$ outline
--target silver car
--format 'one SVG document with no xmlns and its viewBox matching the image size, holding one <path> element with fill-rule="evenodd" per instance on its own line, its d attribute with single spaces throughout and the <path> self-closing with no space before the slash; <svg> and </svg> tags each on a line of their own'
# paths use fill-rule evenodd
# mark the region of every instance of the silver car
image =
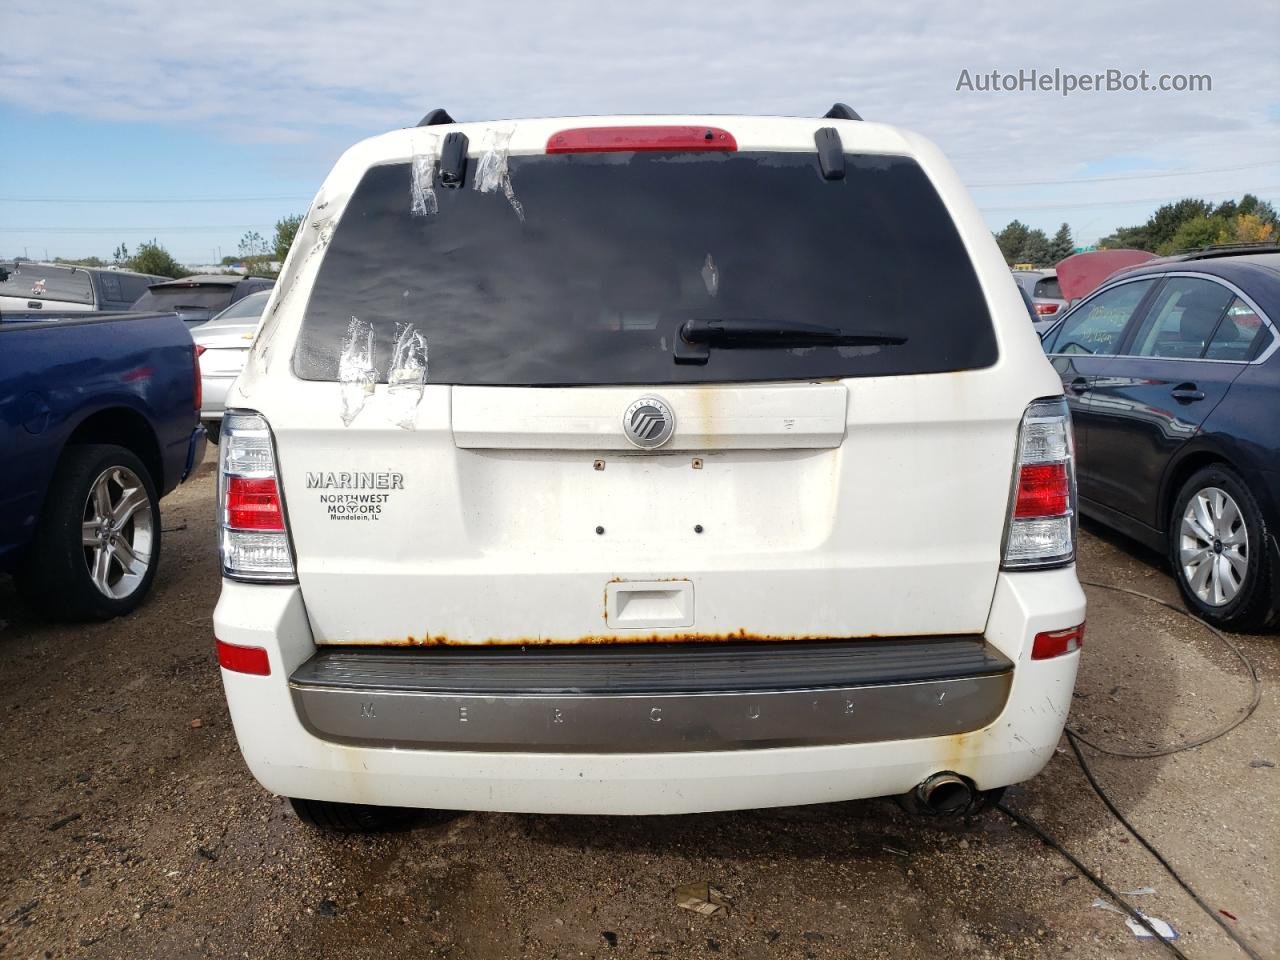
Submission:
<svg viewBox="0 0 1280 960">
<path fill-rule="evenodd" d="M 227 393 L 243 366 L 254 340 L 271 291 L 265 290 L 246 296 L 221 312 L 207 322 L 192 328 L 191 333 L 199 352 L 203 399 L 200 416 L 213 442 L 217 442 Z"/>
<path fill-rule="evenodd" d="M 1062 296 L 1056 272 L 1050 269 L 1012 271 L 1013 278 L 1032 300 L 1038 319 L 1034 324 L 1038 333 L 1043 334 L 1065 311 L 1069 303 Z"/>
</svg>

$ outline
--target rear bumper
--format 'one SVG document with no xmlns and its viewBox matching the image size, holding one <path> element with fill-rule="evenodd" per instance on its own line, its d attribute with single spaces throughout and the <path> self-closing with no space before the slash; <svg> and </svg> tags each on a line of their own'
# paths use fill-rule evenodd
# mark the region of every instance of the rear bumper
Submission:
<svg viewBox="0 0 1280 960">
<path fill-rule="evenodd" d="M 225 403 L 228 392 L 235 381 L 237 375 L 229 376 L 202 376 L 202 407 L 200 413 L 201 420 L 208 421 L 216 421 L 221 419 L 225 410 Z"/>
<path fill-rule="evenodd" d="M 356 746 L 416 749 L 578 753 L 650 753 L 733 750 L 857 743 L 951 735 L 982 728 L 998 716 L 1007 700 L 1014 664 L 977 637 L 923 639 L 566 648 L 405 650 L 324 648 L 292 674 L 289 683 L 296 712 L 309 732 L 323 739 Z"/>
<path fill-rule="evenodd" d="M 504 719 L 501 737 L 483 730 L 479 714 L 459 708 L 497 702 L 490 694 L 459 703 L 459 691 L 401 692 L 402 697 L 424 696 L 432 703 L 405 700 L 386 704 L 382 716 L 400 720 L 378 731 L 375 721 L 386 686 L 372 699 L 372 717 L 361 716 L 370 697 L 352 696 L 353 685 L 327 703 L 323 731 L 312 708 L 297 700 L 315 652 L 299 588 L 225 582 L 215 616 L 215 633 L 225 642 L 266 648 L 272 674 L 262 677 L 222 671 L 237 739 L 249 768 L 266 788 L 280 794 L 314 799 L 429 808 L 560 813 L 644 814 L 693 812 L 835 801 L 903 793 L 939 770 L 961 772 L 984 790 L 1020 781 L 1035 775 L 1051 757 L 1069 709 L 1079 654 L 1043 661 L 1028 660 L 1035 632 L 1072 626 L 1084 619 L 1084 598 L 1071 569 L 1000 575 L 985 637 L 989 650 L 1013 665 L 987 673 L 1005 687 L 992 710 L 990 688 L 969 700 L 987 710 L 968 713 L 934 690 L 931 719 L 917 716 L 930 700 L 913 700 L 909 684 L 889 685 L 888 718 L 876 718 L 872 687 L 852 684 L 829 697 L 807 697 L 824 721 L 815 725 L 795 698 L 781 714 L 801 721 L 762 742 L 742 737 L 750 706 L 725 690 L 702 693 L 702 706 L 675 692 L 670 703 L 634 702 L 635 716 L 619 716 L 622 697 L 608 696 L 608 708 L 554 733 L 555 713 L 544 709 L 532 728 L 527 702 L 519 704 L 525 729 Z M 849 699 L 854 700 L 853 728 L 840 732 L 838 743 L 812 743 L 813 731 L 838 722 Z M 318 689 L 343 690 L 330 673 Z M 415 716 L 403 708 L 415 702 L 426 712 Z M 968 675 L 957 682 L 991 686 Z M 359 733 L 366 719 L 373 733 Z"/>
</svg>

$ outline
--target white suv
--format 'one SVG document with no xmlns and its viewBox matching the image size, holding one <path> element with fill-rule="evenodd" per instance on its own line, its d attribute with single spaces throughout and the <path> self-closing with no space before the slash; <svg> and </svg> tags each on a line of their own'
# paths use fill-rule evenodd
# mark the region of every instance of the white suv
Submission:
<svg viewBox="0 0 1280 960">
<path fill-rule="evenodd" d="M 214 622 L 229 708 L 246 763 L 265 788 L 291 798 L 303 820 L 340 828 L 378 827 L 410 808 L 657 815 L 898 795 L 934 814 L 974 811 L 999 788 L 1035 775 L 1052 755 L 1070 706 L 1086 605 L 1074 571 L 1075 501 L 1071 428 L 1061 391 L 991 234 L 940 151 L 917 135 L 836 112 L 826 118 L 618 117 L 454 123 L 439 111 L 418 127 L 367 139 L 346 152 L 320 190 L 293 247 L 246 368 L 229 395 L 220 453 L 219 530 L 224 583 Z"/>
</svg>

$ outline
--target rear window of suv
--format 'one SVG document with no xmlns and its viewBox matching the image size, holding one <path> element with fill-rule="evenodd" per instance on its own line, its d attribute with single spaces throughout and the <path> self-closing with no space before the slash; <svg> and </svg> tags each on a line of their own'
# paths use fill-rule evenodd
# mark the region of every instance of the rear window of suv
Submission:
<svg viewBox="0 0 1280 960">
<path fill-rule="evenodd" d="M 364 174 L 334 232 L 309 299 L 294 355 L 294 371 L 305 380 L 338 380 L 339 358 L 353 317 L 373 327 L 378 378 L 385 381 L 396 336 L 409 323 L 427 339 L 430 383 L 489 385 L 643 384 L 812 379 L 956 371 L 991 365 L 998 355 L 989 312 L 971 262 L 945 206 L 917 163 L 902 157 L 848 155 L 844 180 L 823 180 L 814 153 L 610 153 L 510 157 L 510 181 L 524 218 L 503 193 L 472 190 L 477 159 L 470 159 L 464 189 L 435 188 L 439 212 L 415 216 L 410 209 L 410 164 L 377 165 Z M 706 365 L 674 363 L 675 333 L 687 319 L 752 319 L 813 324 L 906 337 L 895 345 L 712 346 Z"/>
<path fill-rule="evenodd" d="M 1058 279 L 1054 277 L 1039 280 L 1035 285 L 1034 297 L 1045 299 L 1062 299 L 1061 291 Z"/>
</svg>

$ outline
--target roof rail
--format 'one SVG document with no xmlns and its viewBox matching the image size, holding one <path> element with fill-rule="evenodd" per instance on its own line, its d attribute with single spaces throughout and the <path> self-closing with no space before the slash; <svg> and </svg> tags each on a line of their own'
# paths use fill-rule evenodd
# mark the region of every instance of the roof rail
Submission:
<svg viewBox="0 0 1280 960">
<path fill-rule="evenodd" d="M 1249 254 L 1264 253 L 1275 253 L 1280 252 L 1280 246 L 1269 242 L 1238 242 L 1207 245 L 1197 250 L 1186 251 L 1179 255 L 1180 259 L 1187 260 L 1207 259 Z"/>
<path fill-rule="evenodd" d="M 861 116 L 848 105 L 842 102 L 836 102 L 823 116 L 824 119 L 836 119 L 860 121 L 862 120 Z"/>
<path fill-rule="evenodd" d="M 444 108 L 433 108 L 418 122 L 417 126 L 420 127 L 454 123 L 455 121 Z"/>
</svg>

